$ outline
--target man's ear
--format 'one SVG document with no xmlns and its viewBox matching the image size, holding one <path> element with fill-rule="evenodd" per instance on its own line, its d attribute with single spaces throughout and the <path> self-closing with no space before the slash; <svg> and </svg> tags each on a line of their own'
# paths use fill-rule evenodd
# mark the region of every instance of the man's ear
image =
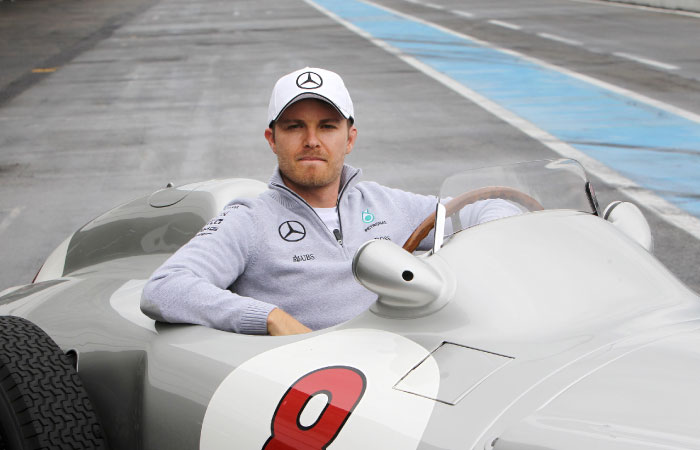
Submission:
<svg viewBox="0 0 700 450">
<path fill-rule="evenodd" d="M 348 141 L 347 143 L 346 154 L 349 154 L 352 150 L 355 144 L 357 137 L 358 130 L 357 129 L 354 125 L 351 125 L 348 131 Z"/>
<path fill-rule="evenodd" d="M 276 149 L 273 130 L 271 128 L 267 128 L 264 133 L 265 138 L 273 152 L 276 154 Z"/>
</svg>

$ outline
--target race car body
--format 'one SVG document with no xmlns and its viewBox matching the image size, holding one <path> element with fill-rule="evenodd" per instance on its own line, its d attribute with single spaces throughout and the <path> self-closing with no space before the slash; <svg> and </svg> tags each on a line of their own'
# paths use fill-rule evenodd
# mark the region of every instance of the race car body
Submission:
<svg viewBox="0 0 700 450">
<path fill-rule="evenodd" d="M 280 337 L 239 335 L 194 325 L 155 323 L 139 310 L 142 287 L 153 270 L 204 226 L 231 198 L 258 195 L 266 186 L 252 180 L 220 180 L 165 190 L 118 207 L 81 228 L 51 255 L 33 283 L 0 293 L 0 315 L 25 318 L 38 327 L 71 357 L 111 449 L 425 449 L 615 449 L 700 448 L 700 381 L 700 298 L 681 283 L 652 255 L 648 227 L 635 206 L 620 202 L 601 212 L 581 167 L 568 159 L 473 171 L 447 180 L 435 222 L 436 243 L 432 252 L 417 256 L 388 241 L 369 241 L 357 251 L 352 269 L 357 280 L 379 296 L 370 310 L 343 324 L 306 334 Z M 462 230 L 459 217 L 462 206 L 488 198 L 500 198 L 519 206 L 524 213 Z M 7 421 L 0 428 L 9 435 Z"/>
</svg>

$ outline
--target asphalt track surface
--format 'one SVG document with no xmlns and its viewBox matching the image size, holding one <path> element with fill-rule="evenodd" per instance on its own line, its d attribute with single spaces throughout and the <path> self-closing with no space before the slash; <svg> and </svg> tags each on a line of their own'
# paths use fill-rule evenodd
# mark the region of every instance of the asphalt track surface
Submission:
<svg viewBox="0 0 700 450">
<path fill-rule="evenodd" d="M 197 1 L 20 0 L 0 3 L 0 254 L 3 258 L 0 289 L 30 281 L 49 252 L 78 227 L 113 206 L 165 186 L 221 177 L 269 178 L 275 159 L 263 140 L 267 103 L 272 84 L 280 75 L 307 65 L 326 67 L 343 74 L 356 106 L 359 141 L 348 162 L 364 169 L 365 178 L 420 193 L 437 193 L 442 178 L 460 169 L 559 156 L 551 147 L 407 62 L 406 54 L 429 65 L 438 60 L 435 48 L 405 49 L 411 37 L 391 35 L 380 29 L 358 33 L 333 17 L 338 1 Z M 372 7 L 386 7 L 408 19 L 453 32 L 548 63 L 667 105 L 692 116 L 700 114 L 700 49 L 697 45 L 700 15 L 671 13 L 583 0 L 524 0 L 514 3 L 504 0 L 455 1 L 378 0 Z M 700 141 L 693 140 L 695 130 L 649 134 L 646 125 L 635 123 L 630 134 L 644 140 L 660 135 L 677 138 L 670 148 L 661 143 L 644 146 L 608 142 L 595 148 L 627 148 L 629 161 L 637 155 L 656 155 L 631 190 L 608 176 L 592 176 L 602 205 L 632 195 L 639 205 L 637 191 L 672 198 L 662 187 L 659 193 L 644 185 L 672 155 L 682 154 L 687 168 L 699 163 Z M 655 236 L 656 256 L 695 291 L 700 292 L 700 239 L 658 210 L 641 204 Z M 681 176 L 664 174 L 686 205 L 700 199 L 700 176 L 689 175 L 679 188 Z M 612 127 L 630 124 L 625 110 L 604 120 Z M 597 115 L 596 101 L 587 96 L 581 117 Z M 556 104 L 560 93 L 552 92 L 540 100 Z M 490 63 L 491 58 L 474 58 L 472 67 Z M 404 53 L 386 51 L 386 43 Z"/>
</svg>

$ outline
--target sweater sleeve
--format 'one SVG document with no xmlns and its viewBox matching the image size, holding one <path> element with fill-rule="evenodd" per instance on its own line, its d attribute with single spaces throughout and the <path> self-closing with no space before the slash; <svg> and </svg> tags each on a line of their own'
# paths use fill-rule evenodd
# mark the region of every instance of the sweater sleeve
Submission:
<svg viewBox="0 0 700 450">
<path fill-rule="evenodd" d="M 461 222 L 460 228 L 464 229 L 498 219 L 516 215 L 522 214 L 520 208 L 506 200 L 500 199 L 486 199 L 477 201 L 462 208 L 459 212 L 459 218 Z M 450 234 L 455 231 L 460 230 L 451 230 L 452 224 L 451 220 L 446 222 L 446 233 Z"/>
<path fill-rule="evenodd" d="M 428 217 L 435 214 L 438 198 L 434 196 L 418 194 L 388 187 L 383 186 L 370 182 L 369 184 L 384 190 L 394 204 L 398 206 L 404 217 L 405 236 L 403 241 L 397 243 L 402 246 L 405 241 L 418 226 Z M 432 248 L 434 240 L 434 230 L 432 230 L 421 242 L 417 248 L 420 251 L 425 251 Z"/>
<path fill-rule="evenodd" d="M 267 316 L 276 306 L 271 304 L 235 294 L 227 289 L 243 272 L 255 254 L 256 222 L 253 210 L 241 204 L 229 204 L 217 217 L 213 219 L 192 239 L 171 256 L 165 263 L 154 272 L 144 288 L 141 300 L 141 309 L 148 316 L 156 320 L 174 323 L 190 323 L 203 325 L 222 330 L 248 334 L 267 334 Z"/>
</svg>

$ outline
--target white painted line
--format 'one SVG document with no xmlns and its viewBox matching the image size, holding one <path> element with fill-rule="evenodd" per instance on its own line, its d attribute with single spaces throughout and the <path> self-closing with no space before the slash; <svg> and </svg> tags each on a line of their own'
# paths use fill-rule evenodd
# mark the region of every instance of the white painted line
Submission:
<svg viewBox="0 0 700 450">
<path fill-rule="evenodd" d="M 670 14 L 681 15 L 698 18 L 700 18 L 700 13 L 688 11 L 641 5 L 625 3 L 621 3 L 616 1 L 604 0 L 568 0 L 576 2 L 592 4 L 626 8 L 642 10 L 653 12 Z"/>
<path fill-rule="evenodd" d="M 415 4 L 419 4 L 419 1 L 417 0 L 404 0 L 407 2 Z"/>
<path fill-rule="evenodd" d="M 310 0 L 303 0 L 308 4 L 317 9 L 342 25 L 427 75 L 540 142 L 544 145 L 562 156 L 575 159 L 581 163 L 589 173 L 603 180 L 607 184 L 650 210 L 664 220 L 684 230 L 700 241 L 700 220 L 684 211 L 650 191 L 642 188 L 631 180 L 623 176 L 595 159 L 580 151 L 499 105 L 413 57 L 405 54 L 395 47 L 363 30 Z M 480 44 L 524 59 L 631 98 L 638 101 L 649 104 L 700 123 L 700 116 L 673 106 L 596 79 L 518 53 L 514 51 L 500 48 L 486 42 L 380 5 L 367 0 L 363 2 L 388 12 L 435 28 L 455 36 L 471 40 Z"/>
<path fill-rule="evenodd" d="M 570 39 L 547 33 L 538 33 L 537 35 L 540 37 L 551 40 L 563 43 L 574 46 L 580 46 L 584 44 L 582 42 Z"/>
<path fill-rule="evenodd" d="M 438 4 L 432 3 L 425 3 L 424 6 L 435 9 L 442 10 L 444 9 L 444 6 Z"/>
<path fill-rule="evenodd" d="M 510 29 L 516 30 L 520 30 L 521 26 L 508 22 L 496 20 L 489 20 L 488 23 Z"/>
<path fill-rule="evenodd" d="M 474 18 L 474 14 L 472 13 L 460 10 L 451 10 L 451 14 L 452 13 L 459 16 L 467 18 Z"/>
<path fill-rule="evenodd" d="M 616 56 L 627 59 L 647 65 L 667 70 L 678 70 L 680 67 L 673 65 L 649 59 L 639 56 L 631 54 L 621 52 L 612 53 Z"/>
<path fill-rule="evenodd" d="M 457 37 L 470 40 L 478 44 L 513 56 L 561 73 L 630 98 L 637 101 L 650 105 L 700 124 L 700 115 L 621 87 L 547 62 L 509 49 L 503 48 L 477 38 L 450 29 L 398 11 L 373 3 L 369 0 L 360 0 L 375 7 L 405 18 L 414 21 L 421 23 Z M 305 0 L 307 3 L 312 4 L 312 0 Z"/>
<path fill-rule="evenodd" d="M 4 232 L 10 225 L 19 215 L 24 208 L 25 207 L 14 207 L 10 212 L 0 223 L 0 233 Z"/>
</svg>

